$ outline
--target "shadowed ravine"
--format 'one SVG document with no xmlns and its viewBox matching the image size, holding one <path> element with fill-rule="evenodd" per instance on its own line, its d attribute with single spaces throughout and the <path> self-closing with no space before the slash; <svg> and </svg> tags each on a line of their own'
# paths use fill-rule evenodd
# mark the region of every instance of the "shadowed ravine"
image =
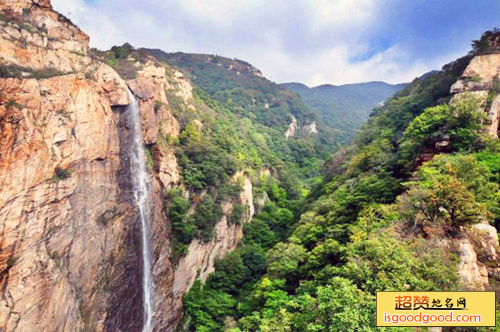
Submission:
<svg viewBox="0 0 500 332">
<path fill-rule="evenodd" d="M 143 292 L 143 307 L 144 315 L 142 332 L 147 332 L 151 331 L 152 321 L 152 292 L 151 263 L 149 227 L 149 218 L 150 216 L 148 202 L 149 184 L 145 156 L 139 108 L 136 100 L 132 93 L 128 91 L 131 102 L 127 109 L 128 114 L 131 122 L 132 142 L 130 153 L 130 164 L 131 176 L 134 199 L 137 205 L 141 227 L 142 258 L 143 266 L 142 282 Z"/>
</svg>

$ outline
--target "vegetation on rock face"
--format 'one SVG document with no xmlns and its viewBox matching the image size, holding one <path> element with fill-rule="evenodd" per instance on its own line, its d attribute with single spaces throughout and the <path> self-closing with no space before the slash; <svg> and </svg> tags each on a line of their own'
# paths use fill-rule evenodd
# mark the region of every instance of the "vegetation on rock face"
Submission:
<svg viewBox="0 0 500 332">
<path fill-rule="evenodd" d="M 482 34 L 481 38 L 472 42 L 472 54 L 483 54 L 500 53 L 500 31 L 497 27 L 493 29 L 488 31 Z"/>
<path fill-rule="evenodd" d="M 303 207 L 288 214 L 289 198 L 279 187 L 268 186 L 266 190 L 270 200 L 262 212 L 244 227 L 244 239 L 235 251 L 217 263 L 215 271 L 204 285 L 198 283 L 184 298 L 186 314 L 185 327 L 202 331 L 316 331 L 375 330 L 375 292 L 381 290 L 452 290 L 461 288 L 456 271 L 457 259 L 455 254 L 429 240 L 437 237 L 451 239 L 470 225 L 484 220 L 499 225 L 499 140 L 485 138 L 481 130 L 483 117 L 476 99 L 469 97 L 449 103 L 449 89 L 469 63 L 469 56 L 444 67 L 442 71 L 429 73 L 411 83 L 381 107 L 375 109 L 355 140 L 356 144 L 340 150 L 326 162 L 323 181 L 312 189 Z M 447 141 L 444 151 L 437 148 L 440 141 Z M 424 152 L 431 156 L 426 161 L 419 158 Z M 216 306 L 216 298 L 224 305 Z"/>
<path fill-rule="evenodd" d="M 486 115 L 482 112 L 478 112 L 479 106 L 479 101 L 473 96 L 468 96 L 458 100 L 451 105 L 443 104 L 425 109 L 423 113 L 416 117 L 410 124 L 403 134 L 400 144 L 401 144 L 398 162 L 406 170 L 411 171 L 416 159 L 428 148 L 432 151 L 437 150 L 436 145 L 439 141 L 445 141 L 448 151 L 473 151 L 481 143 L 480 136 Z"/>
<path fill-rule="evenodd" d="M 68 178 L 71 176 L 71 172 L 68 168 L 56 167 L 54 171 L 55 174 L 54 175 L 52 179 L 54 182 L 58 182 L 61 180 L 63 180 Z"/>
<path fill-rule="evenodd" d="M 0 64 L 0 78 L 34 78 L 39 79 L 50 78 L 55 76 L 59 76 L 67 74 L 55 68 L 47 67 L 42 69 L 38 69 L 38 70 L 13 64 L 8 65 L 4 64 Z"/>
<path fill-rule="evenodd" d="M 92 50 L 91 54 L 112 66 L 123 78 L 134 79 L 140 65 L 152 60 L 157 66 L 165 66 L 168 80 L 175 86 L 172 64 L 186 70 L 194 82 L 193 100 L 186 101 L 176 95 L 174 90 L 167 90 L 168 106 L 180 123 L 180 136 L 174 140 L 159 132 L 158 144 L 174 152 L 180 167 L 183 187 L 165 193 L 165 212 L 172 224 L 174 245 L 174 260 L 187 253 L 189 243 L 196 238 L 206 241 L 211 239 L 214 227 L 222 216 L 221 206 L 227 202 L 231 203 L 232 207 L 227 214 L 228 222 L 238 224 L 242 222 L 248 208 L 239 202 L 240 187 L 237 172 L 244 171 L 256 181 L 261 170 L 272 170 L 276 177 L 270 188 L 260 188 L 263 192 L 269 189 L 269 195 L 280 201 L 267 209 L 278 209 L 276 223 L 281 223 L 279 232 L 289 229 L 295 214 L 282 206 L 285 201 L 297 206 L 314 183 L 318 181 L 325 158 L 336 146 L 334 142 L 326 140 L 328 136 L 324 133 L 319 136 L 298 136 L 287 140 L 284 135 L 292 114 L 302 119 L 314 118 L 314 114 L 301 102 L 299 97 L 262 78 L 256 69 L 245 63 L 221 58 L 219 63 L 224 63 L 224 70 L 220 71 L 216 64 L 206 65 L 193 60 L 194 55 L 184 55 L 190 59 L 187 67 L 160 51 L 136 49 L 127 43 L 105 52 Z M 221 98 L 230 91 L 233 99 Z M 148 164 L 151 169 L 153 163 L 148 153 Z M 228 68 L 232 65 L 237 65 L 238 69 Z M 154 107 L 164 106 L 156 103 Z"/>
</svg>

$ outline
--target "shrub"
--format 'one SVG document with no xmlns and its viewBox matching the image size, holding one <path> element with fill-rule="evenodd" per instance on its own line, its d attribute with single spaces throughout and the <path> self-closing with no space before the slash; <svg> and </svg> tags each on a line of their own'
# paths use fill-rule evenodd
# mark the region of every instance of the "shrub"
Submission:
<svg viewBox="0 0 500 332">
<path fill-rule="evenodd" d="M 69 169 L 65 169 L 58 166 L 58 167 L 55 168 L 55 174 L 53 178 L 53 181 L 57 182 L 68 178 L 71 176 L 71 173 Z"/>
<path fill-rule="evenodd" d="M 287 276 L 298 271 L 299 264 L 303 262 L 306 257 L 306 252 L 305 248 L 299 245 L 291 243 L 279 243 L 269 251 L 267 255 L 267 270 L 269 273 L 271 275 L 278 278 Z"/>
<path fill-rule="evenodd" d="M 440 155 L 422 166 L 416 173 L 415 180 L 408 183 L 410 190 L 400 198 L 400 209 L 402 217 L 412 225 L 439 225 L 449 227 L 453 232 L 459 226 L 478 222 L 480 218 L 488 219 L 497 213 L 498 199 L 498 184 L 490 182 L 491 174 L 487 167 L 477 161 L 473 155 Z"/>
<path fill-rule="evenodd" d="M 227 256 L 220 260 L 217 260 L 214 265 L 216 271 L 209 276 L 207 280 L 207 286 L 211 288 L 223 291 L 232 295 L 237 295 L 241 287 L 248 277 L 249 272 L 242 258 L 238 252 L 230 252 Z"/>
<path fill-rule="evenodd" d="M 160 101 L 156 100 L 158 101 L 155 101 L 154 109 L 156 113 L 157 112 L 160 110 L 161 110 L 161 109 L 164 104 Z"/>
<path fill-rule="evenodd" d="M 196 280 L 190 291 L 184 295 L 183 300 L 185 306 L 186 316 L 190 317 L 191 321 L 187 323 L 199 331 L 223 331 L 225 316 L 234 314 L 235 300 L 229 295 L 223 292 L 219 291 L 208 290 L 203 286 L 199 280 Z"/>
<path fill-rule="evenodd" d="M 151 151 L 152 150 L 148 147 L 144 149 L 145 153 L 146 161 L 146 166 L 149 172 L 150 170 L 150 173 L 153 169 L 154 165 L 154 160 Z"/>
<path fill-rule="evenodd" d="M 172 223 L 173 235 L 176 242 L 179 246 L 178 251 L 184 253 L 188 245 L 196 234 L 196 226 L 193 218 L 189 216 L 190 202 L 189 200 L 183 197 L 182 190 L 178 189 L 173 189 L 167 193 L 167 197 L 165 199 L 166 213 Z M 181 245 L 187 245 L 184 249 Z"/>
<path fill-rule="evenodd" d="M 245 211 L 246 206 L 242 205 L 242 204 L 238 202 L 233 205 L 233 209 L 230 217 L 229 220 L 230 223 L 239 225 L 240 224 Z"/>
<path fill-rule="evenodd" d="M 471 95 L 466 95 L 448 106 L 446 104 L 428 108 L 420 115 L 413 120 L 403 134 L 400 147 L 400 159 L 399 163 L 407 170 L 411 170 L 415 164 L 416 157 L 420 155 L 425 148 L 435 149 L 434 144 L 446 135 L 449 136 L 451 148 L 456 151 L 469 151 L 475 149 L 479 142 L 485 118 L 485 113 L 479 110 L 479 100 Z"/>
<path fill-rule="evenodd" d="M 9 99 L 6 105 L 7 108 L 10 109 L 17 108 L 15 109 L 21 110 L 23 107 L 24 106 L 18 103 L 13 99 Z"/>
<path fill-rule="evenodd" d="M 209 195 L 205 195 L 202 202 L 197 206 L 194 216 L 194 222 L 198 230 L 198 236 L 205 241 L 209 241 L 212 236 L 214 226 L 218 222 L 222 215 L 222 210 L 219 204 L 216 203 L 213 198 Z"/>
<path fill-rule="evenodd" d="M 339 270 L 339 275 L 353 281 L 358 288 L 371 294 L 375 295 L 376 291 L 387 290 L 442 290 L 454 290 L 458 285 L 458 279 L 455 262 L 451 262 L 444 249 L 430 249 L 425 241 L 410 243 L 395 237 L 390 230 L 382 233 L 374 234 L 367 239 L 352 242 L 347 248 L 347 264 Z"/>
<path fill-rule="evenodd" d="M 17 65 L 13 64 L 10 65 L 0 64 L 0 78 L 19 78 L 17 79 L 25 78 L 31 78 L 42 79 L 57 76 L 65 75 L 66 73 L 52 67 L 47 67 L 40 69 L 36 70 L 31 68 Z"/>
</svg>

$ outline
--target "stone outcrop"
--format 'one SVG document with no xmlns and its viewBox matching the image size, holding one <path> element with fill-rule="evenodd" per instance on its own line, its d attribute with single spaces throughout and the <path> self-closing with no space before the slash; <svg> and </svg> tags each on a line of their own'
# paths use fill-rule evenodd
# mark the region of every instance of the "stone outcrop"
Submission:
<svg viewBox="0 0 500 332">
<path fill-rule="evenodd" d="M 0 2 L 0 10 L 2 14 L 0 27 L 2 63 L 27 67 L 32 70 L 45 70 L 52 68 L 65 73 L 83 71 L 92 63 L 91 58 L 85 56 L 88 50 L 89 37 L 63 16 L 53 11 L 48 0 L 8 0 Z"/>
<path fill-rule="evenodd" d="M 292 115 L 291 116 L 291 122 L 285 133 L 285 138 L 287 139 L 294 136 L 296 132 L 298 127 L 296 118 Z"/>
<path fill-rule="evenodd" d="M 464 287 L 473 290 L 484 290 L 488 288 L 490 276 L 498 279 L 497 273 L 499 267 L 499 256 L 500 250 L 497 232 L 494 226 L 486 224 L 474 224 L 464 238 L 457 240 L 456 244 L 459 259 L 458 270 Z"/>
<path fill-rule="evenodd" d="M 110 67 L 88 56 L 88 37 L 64 17 L 52 11 L 49 1 L 20 1 L 2 1 L 0 6 L 3 22 L 0 26 L 0 64 L 2 71 L 0 86 L 0 328 L 4 331 L 96 331 L 139 330 L 142 323 L 141 264 L 136 212 L 131 197 L 127 153 L 130 127 L 122 110 L 129 103 L 126 82 Z M 168 300 L 156 302 L 156 315 L 168 316 L 172 307 L 169 294 L 173 273 L 169 258 L 169 229 L 163 214 L 161 194 L 163 187 L 177 182 L 179 177 L 174 155 L 161 151 L 156 155 L 159 172 L 152 180 L 153 223 L 151 227 L 154 234 L 155 274 L 159 297 Z M 178 132 L 177 123 L 167 105 L 153 111 L 159 120 L 158 129 L 175 136 Z M 144 87 L 152 87 L 152 98 L 167 103 L 164 90 L 154 73 L 144 72 Z"/>
<path fill-rule="evenodd" d="M 469 289 L 473 289 L 484 290 L 486 285 L 488 285 L 488 276 L 484 271 L 484 266 L 480 264 L 477 259 L 477 255 L 471 242 L 467 239 L 463 239 L 458 242 L 458 254 L 459 260 L 458 269 L 459 275 L 464 286 Z"/>
<path fill-rule="evenodd" d="M 313 121 L 313 122 L 309 124 L 304 126 L 302 129 L 306 135 L 313 135 L 318 133 L 317 125 L 316 122 Z"/>
<path fill-rule="evenodd" d="M 452 101 L 461 98 L 467 94 L 472 95 L 479 99 L 482 109 L 487 115 L 487 119 L 485 131 L 494 137 L 498 137 L 498 130 L 500 119 L 500 54 L 489 54 L 485 55 L 480 55 L 476 56 L 472 59 L 460 78 L 452 87 L 450 91 L 453 95 Z"/>
<path fill-rule="evenodd" d="M 168 110 L 168 101 L 165 91 L 173 88 L 167 80 L 165 66 L 154 63 L 154 60 L 150 60 L 137 73 L 137 77 L 127 82 L 134 95 L 138 98 L 142 116 L 142 125 L 145 143 L 150 144 L 156 143 L 158 139 L 158 134 L 169 135 L 172 137 L 177 137 L 179 132 L 179 126 L 177 121 Z M 183 88 L 178 90 L 184 92 Z"/>
</svg>

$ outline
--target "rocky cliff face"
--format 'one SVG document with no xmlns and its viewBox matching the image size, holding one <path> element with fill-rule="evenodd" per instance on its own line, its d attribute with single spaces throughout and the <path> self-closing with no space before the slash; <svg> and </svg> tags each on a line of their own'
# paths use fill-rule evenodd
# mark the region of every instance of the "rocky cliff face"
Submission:
<svg viewBox="0 0 500 332">
<path fill-rule="evenodd" d="M 131 90 L 140 103 L 144 141 L 151 153 L 152 164 L 151 173 L 152 241 L 155 287 L 155 325 L 157 330 L 171 330 L 181 317 L 182 295 L 197 277 L 204 278 L 213 268 L 214 258 L 234 248 L 242 233 L 241 227 L 227 224 L 226 215 L 218 222 L 214 238 L 208 243 L 192 242 L 189 254 L 176 265 L 170 261 L 170 227 L 163 211 L 163 191 L 179 184 L 180 173 L 174 153 L 162 137 L 179 135 L 179 126 L 171 110 L 166 92 L 171 92 L 188 105 L 192 99 L 191 86 L 181 73 L 151 59 L 145 63 L 133 64 L 137 72 L 134 79 L 125 81 L 110 67 L 89 56 L 88 37 L 64 17 L 53 11 L 48 0 L 8 0 L 0 2 L 0 295 L 0 329 L 6 331 L 128 331 L 139 330 L 142 325 L 142 300 L 139 226 L 131 195 L 129 163 L 127 159 L 130 136 L 130 123 L 122 111 L 129 103 L 127 88 Z M 241 199 L 249 208 L 246 221 L 253 215 L 251 182 L 241 173 L 244 186 Z"/>
<path fill-rule="evenodd" d="M 486 224 L 475 224 L 470 231 L 463 231 L 463 237 L 455 242 L 459 258 L 458 270 L 465 288 L 483 290 L 488 288 L 490 278 L 500 279 L 500 269 L 498 256 L 499 248 L 498 238 L 496 230 L 493 226 Z M 486 113 L 487 117 L 484 131 L 493 137 L 498 137 L 500 114 L 500 54 L 487 54 L 474 56 L 460 78 L 451 88 L 452 102 L 466 95 L 474 95 L 480 103 L 480 110 Z"/>
<path fill-rule="evenodd" d="M 487 115 L 487 122 L 484 130 L 494 137 L 498 137 L 498 130 L 500 118 L 500 54 L 477 55 L 472 59 L 459 80 L 451 87 L 451 93 L 454 95 L 453 98 L 459 98 L 465 94 L 471 94 L 477 97 L 481 103 L 481 107 Z"/>
<path fill-rule="evenodd" d="M 1 3 L 2 22 L 0 30 L 0 42 L 2 74 L 0 81 L 0 154 L 0 221 L 0 283 L 2 287 L 0 303 L 0 327 L 6 331 L 29 331 L 35 329 L 76 331 L 90 325 L 102 329 L 107 316 L 107 295 L 111 274 L 118 273 L 118 261 L 135 249 L 125 249 L 133 212 L 130 204 L 126 203 L 118 185 L 120 173 L 118 115 L 110 108 L 117 103 L 128 103 L 125 84 L 114 71 L 104 65 L 95 63 L 86 55 L 88 48 L 88 37 L 69 22 L 51 10 L 48 1 L 9 1 Z M 134 284 L 138 275 L 132 273 L 121 281 Z M 131 292 L 131 298 L 140 299 L 140 291 Z M 141 319 L 136 310 L 130 307 L 131 316 Z M 88 68 L 95 69 L 95 73 L 85 72 Z"/>
</svg>

